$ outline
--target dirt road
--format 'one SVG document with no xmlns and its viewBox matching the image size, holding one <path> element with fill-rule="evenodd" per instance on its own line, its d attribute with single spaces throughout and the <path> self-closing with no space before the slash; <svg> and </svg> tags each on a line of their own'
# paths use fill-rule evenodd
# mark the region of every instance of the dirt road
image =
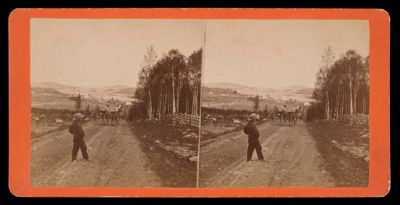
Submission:
<svg viewBox="0 0 400 205">
<path fill-rule="evenodd" d="M 260 140 L 263 148 L 263 152 L 266 162 L 257 161 L 256 153 L 253 154 L 253 161 L 246 162 L 246 154 L 247 140 L 242 131 L 235 132 L 219 137 L 211 143 L 205 145 L 201 148 L 200 161 L 200 186 L 203 187 L 331 187 L 335 186 L 335 182 L 331 175 L 327 171 L 322 168 L 322 159 L 318 151 L 314 140 L 308 132 L 303 122 L 299 122 L 298 126 L 282 126 L 265 123 L 258 126 L 260 133 Z"/>
<path fill-rule="evenodd" d="M 71 162 L 72 137 L 67 130 L 54 132 L 31 140 L 31 182 L 32 186 L 53 186 L 76 187 L 161 187 L 161 181 L 155 172 L 149 168 L 146 156 L 143 153 L 137 137 L 133 135 L 127 124 L 123 122 L 118 126 L 102 125 L 93 122 L 89 122 L 83 125 L 86 134 L 85 139 L 91 161 L 87 162 L 82 160 L 81 152 L 79 152 L 77 161 Z"/>
</svg>

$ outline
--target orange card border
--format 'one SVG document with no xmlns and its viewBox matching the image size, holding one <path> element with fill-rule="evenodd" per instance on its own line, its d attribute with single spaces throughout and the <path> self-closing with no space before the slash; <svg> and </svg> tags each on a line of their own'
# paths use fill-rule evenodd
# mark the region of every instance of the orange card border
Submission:
<svg viewBox="0 0 400 205">
<path fill-rule="evenodd" d="M 9 16 L 9 189 L 13 195 L 23 197 L 96 197 L 100 196 L 127 197 L 353 197 L 384 196 L 390 191 L 390 160 L 389 79 L 390 17 L 386 11 L 377 9 L 225 9 L 181 9 L 177 8 L 171 9 L 154 8 L 150 9 L 111 9 L 98 8 L 94 9 L 14 9 Z M 270 20 L 272 19 L 311 20 L 369 20 L 370 32 L 370 144 L 370 163 L 369 186 L 364 188 L 107 188 L 103 187 L 83 188 L 71 188 L 31 187 L 29 177 L 30 167 L 30 39 L 30 18 L 57 18 L 118 19 L 250 19 Z"/>
</svg>

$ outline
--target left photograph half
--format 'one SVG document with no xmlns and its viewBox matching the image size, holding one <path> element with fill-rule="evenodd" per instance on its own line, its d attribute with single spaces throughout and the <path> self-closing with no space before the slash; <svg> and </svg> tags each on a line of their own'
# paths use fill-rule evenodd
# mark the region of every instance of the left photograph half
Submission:
<svg viewBox="0 0 400 205">
<path fill-rule="evenodd" d="M 33 18 L 30 22 L 31 129 L 30 144 L 30 184 L 35 187 L 196 187 L 198 163 L 198 152 L 200 121 L 200 106 L 201 72 L 204 38 L 204 22 L 200 20 L 136 19 L 61 19 Z"/>
</svg>

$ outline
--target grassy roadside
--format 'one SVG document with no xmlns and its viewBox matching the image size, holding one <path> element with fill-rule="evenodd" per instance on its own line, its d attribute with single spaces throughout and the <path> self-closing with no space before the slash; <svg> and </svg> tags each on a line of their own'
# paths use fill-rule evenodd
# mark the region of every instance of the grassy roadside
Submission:
<svg viewBox="0 0 400 205">
<path fill-rule="evenodd" d="M 329 171 L 335 179 L 337 187 L 364 187 L 368 186 L 369 172 L 369 140 L 368 125 L 365 123 L 357 125 L 353 125 L 343 121 L 321 121 L 317 122 L 308 122 L 307 127 L 310 133 L 315 139 L 318 149 L 324 160 L 324 168 Z"/>
<path fill-rule="evenodd" d="M 49 134 L 55 132 L 64 130 L 68 128 L 69 126 L 66 124 L 63 125 L 55 127 L 52 129 L 48 129 L 44 131 L 40 130 L 36 129 L 38 128 L 31 129 L 31 137 L 32 139 L 41 137 L 41 136 Z"/>
<path fill-rule="evenodd" d="M 32 123 L 31 126 L 31 139 L 36 139 L 48 134 L 50 134 L 56 132 L 65 130 L 69 128 L 73 122 L 71 121 L 66 121 L 68 122 L 64 122 L 62 125 L 52 126 L 48 124 L 44 124 L 37 126 L 39 125 L 32 126 Z M 82 121 L 82 125 L 86 124 L 89 121 Z"/>
<path fill-rule="evenodd" d="M 201 146 L 204 146 L 212 142 L 212 140 L 220 136 L 224 135 L 243 130 L 246 124 L 243 124 L 235 126 L 228 127 L 226 126 L 221 126 L 210 124 L 203 124 L 201 128 Z M 263 121 L 257 121 L 256 124 L 258 126 L 263 124 L 267 122 Z"/>
<path fill-rule="evenodd" d="M 198 128 L 183 126 L 182 127 L 170 126 L 149 121 L 143 121 L 141 122 L 135 122 L 131 123 L 131 130 L 139 139 L 144 152 L 149 160 L 149 165 L 163 181 L 163 186 L 170 187 L 196 187 L 198 136 Z"/>
</svg>

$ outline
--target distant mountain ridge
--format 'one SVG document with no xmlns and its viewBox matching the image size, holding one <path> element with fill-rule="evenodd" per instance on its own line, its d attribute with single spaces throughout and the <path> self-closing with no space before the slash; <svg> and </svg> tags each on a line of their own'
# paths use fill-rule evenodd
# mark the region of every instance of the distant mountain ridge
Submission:
<svg viewBox="0 0 400 205">
<path fill-rule="evenodd" d="M 102 86 L 97 87 L 91 86 L 72 86 L 59 83 L 51 82 L 32 82 L 31 85 L 31 87 L 35 87 L 50 88 L 56 89 L 67 88 L 91 88 L 110 89 L 120 90 L 124 89 L 135 89 L 135 87 L 124 85 L 120 85 Z"/>
<path fill-rule="evenodd" d="M 248 89 L 253 87 L 241 85 L 239 84 L 227 82 L 222 82 L 220 83 L 215 83 L 205 84 L 204 87 L 215 88 L 232 89 Z"/>
<path fill-rule="evenodd" d="M 292 85 L 290 86 L 280 87 L 283 89 L 297 90 L 306 89 L 313 89 L 302 85 Z"/>
<path fill-rule="evenodd" d="M 73 88 L 76 86 L 68 86 L 63 84 L 52 82 L 38 82 L 34 83 L 31 83 L 31 87 L 35 87 L 50 88 Z"/>
<path fill-rule="evenodd" d="M 313 88 L 301 85 L 294 85 L 281 87 L 271 88 L 267 88 L 251 86 L 248 86 L 235 83 L 226 82 L 223 82 L 219 83 L 214 83 L 204 84 L 204 87 L 213 88 L 233 89 L 254 89 L 261 90 L 259 89 L 272 90 L 291 90 L 295 91 L 300 90 L 313 90 Z"/>
</svg>

